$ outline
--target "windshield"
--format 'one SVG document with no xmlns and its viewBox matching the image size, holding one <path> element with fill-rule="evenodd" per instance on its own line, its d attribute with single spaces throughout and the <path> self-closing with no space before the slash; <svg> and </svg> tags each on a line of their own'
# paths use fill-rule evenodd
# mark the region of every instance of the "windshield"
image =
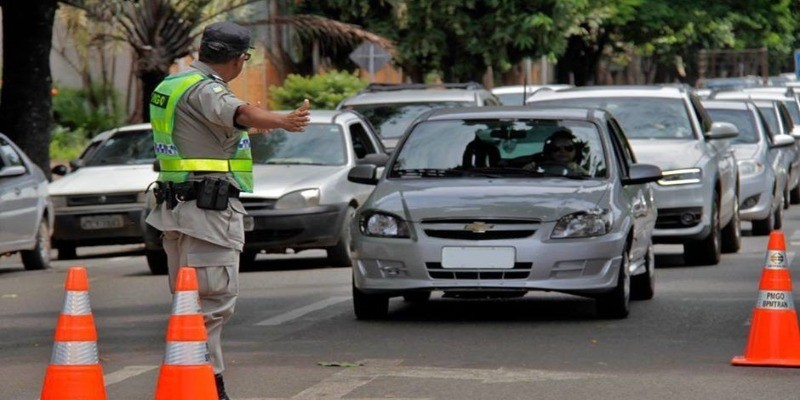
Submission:
<svg viewBox="0 0 800 400">
<path fill-rule="evenodd" d="M 607 176 L 604 148 L 598 129 L 594 124 L 585 121 L 567 120 L 453 120 L 424 122 L 416 126 L 399 152 L 389 176 L 394 178 L 439 177 L 459 178 L 464 177 L 561 177 L 573 179 L 599 178 Z"/>
<path fill-rule="evenodd" d="M 268 134 L 250 135 L 252 156 L 254 164 L 312 165 L 345 165 L 347 157 L 344 138 L 341 128 L 335 124 L 309 124 L 303 132 L 290 132 L 280 129 L 275 129 Z"/>
<path fill-rule="evenodd" d="M 728 122 L 734 125 L 738 128 L 739 132 L 738 136 L 732 139 L 733 143 L 758 143 L 756 121 L 753 114 L 750 110 L 742 110 L 720 109 L 706 108 L 713 121 Z"/>
<path fill-rule="evenodd" d="M 101 143 L 94 152 L 89 152 L 85 165 L 90 166 L 123 165 L 132 165 L 154 163 L 155 157 L 153 134 L 151 130 L 138 130 L 136 131 L 121 131 L 117 132 Z"/>
<path fill-rule="evenodd" d="M 349 105 L 344 108 L 354 110 L 365 116 L 375 128 L 378 134 L 383 138 L 399 138 L 418 116 L 427 111 L 436 108 L 457 107 L 470 106 L 475 104 L 470 102 L 442 101 L 444 102 L 428 102 L 404 103 Z"/>
<path fill-rule="evenodd" d="M 616 117 L 622 127 L 625 134 L 629 139 L 695 139 L 687 109 L 681 99 L 658 98 L 621 98 L 599 97 L 597 98 L 580 98 L 558 99 L 532 102 L 533 107 L 546 106 L 571 107 L 596 107 L 606 109 Z"/>
</svg>

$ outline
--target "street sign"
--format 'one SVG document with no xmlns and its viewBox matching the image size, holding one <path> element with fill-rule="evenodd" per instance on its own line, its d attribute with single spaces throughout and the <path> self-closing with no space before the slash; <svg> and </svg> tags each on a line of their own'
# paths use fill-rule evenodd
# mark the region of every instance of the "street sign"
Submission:
<svg viewBox="0 0 800 400">
<path fill-rule="evenodd" d="M 371 42 L 365 41 L 352 52 L 350 53 L 349 58 L 353 61 L 360 67 L 369 73 L 372 81 L 374 81 L 374 74 L 389 61 L 391 60 L 392 56 L 383 48 Z"/>
<path fill-rule="evenodd" d="M 800 79 L 800 49 L 796 49 L 794 53 L 794 60 L 795 74 L 798 79 Z"/>
</svg>

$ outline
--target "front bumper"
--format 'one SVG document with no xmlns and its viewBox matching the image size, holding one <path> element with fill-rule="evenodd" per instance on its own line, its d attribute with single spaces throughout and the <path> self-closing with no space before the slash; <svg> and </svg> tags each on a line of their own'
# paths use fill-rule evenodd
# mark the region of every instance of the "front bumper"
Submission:
<svg viewBox="0 0 800 400">
<path fill-rule="evenodd" d="M 128 205 L 124 207 L 108 207 L 78 210 L 60 209 L 56 210 L 55 215 L 54 229 L 52 237 L 53 242 L 67 242 L 79 246 L 143 243 L 143 232 L 141 222 L 144 211 L 144 204 L 134 206 Z"/>
<path fill-rule="evenodd" d="M 342 231 L 342 224 L 350 222 L 345 220 L 348 209 L 348 204 L 323 205 L 295 210 L 249 210 L 245 218 L 252 218 L 253 229 L 245 232 L 245 249 L 252 250 L 259 250 L 293 248 L 319 248 L 333 246 L 338 242 Z M 245 227 L 251 224 L 246 222 Z"/>
<path fill-rule="evenodd" d="M 750 221 L 755 220 L 762 220 L 769 217 L 773 200 L 773 188 L 774 180 L 764 172 L 760 174 L 748 176 L 740 179 L 740 207 L 739 214 L 741 219 Z M 747 208 L 743 206 L 746 200 L 754 196 L 758 196 L 758 200 L 755 205 Z"/>
<path fill-rule="evenodd" d="M 599 237 L 580 239 L 548 239 L 554 224 L 549 222 L 530 237 L 506 240 L 466 241 L 434 238 L 418 232 L 417 239 L 401 239 L 369 237 L 353 231 L 354 284 L 358 289 L 367 293 L 399 294 L 404 292 L 422 289 L 429 290 L 549 290 L 586 295 L 606 292 L 617 286 L 617 279 L 626 238 L 624 234 L 615 232 Z M 443 248 L 448 246 L 463 247 L 512 247 L 516 250 L 513 268 L 467 268 L 455 269 L 442 267 Z"/>
<path fill-rule="evenodd" d="M 710 197 L 713 191 L 707 189 L 701 184 L 667 186 L 653 185 L 655 202 L 658 212 L 657 222 L 653 232 L 653 243 L 683 243 L 687 241 L 702 240 L 711 232 L 710 207 L 712 201 Z M 682 214 L 692 214 L 695 218 L 693 222 L 687 224 L 679 222 Z"/>
</svg>

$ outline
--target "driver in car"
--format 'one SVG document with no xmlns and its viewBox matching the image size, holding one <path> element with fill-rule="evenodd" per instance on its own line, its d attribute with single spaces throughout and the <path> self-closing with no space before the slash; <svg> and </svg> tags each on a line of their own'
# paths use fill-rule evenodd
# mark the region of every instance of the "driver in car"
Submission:
<svg viewBox="0 0 800 400">
<path fill-rule="evenodd" d="M 523 168 L 529 170 L 537 170 L 542 169 L 547 170 L 549 166 L 555 166 L 564 168 L 569 174 L 586 175 L 590 174 L 587 170 L 581 167 L 583 143 L 568 129 L 562 127 L 552 133 L 545 142 L 542 152 L 535 155 L 530 163 L 526 164 Z"/>
</svg>

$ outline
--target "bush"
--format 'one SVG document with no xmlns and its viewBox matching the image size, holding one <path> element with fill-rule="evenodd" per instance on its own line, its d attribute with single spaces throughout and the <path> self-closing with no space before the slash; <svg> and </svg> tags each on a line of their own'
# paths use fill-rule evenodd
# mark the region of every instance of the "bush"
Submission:
<svg viewBox="0 0 800 400">
<path fill-rule="evenodd" d="M 343 99 L 352 95 L 366 86 L 369 81 L 359 78 L 357 74 L 344 71 L 331 71 L 329 72 L 308 77 L 292 74 L 288 76 L 281 87 L 271 86 L 270 91 L 271 101 L 270 105 L 273 110 L 292 109 L 299 107 L 304 99 L 310 99 L 312 109 L 334 109 Z"/>
<path fill-rule="evenodd" d="M 54 122 L 61 127 L 75 132 L 93 136 L 101 132 L 118 126 L 124 120 L 124 115 L 118 100 L 118 96 L 114 88 L 102 85 L 92 85 L 91 89 L 81 88 L 56 88 L 52 99 Z"/>
<path fill-rule="evenodd" d="M 52 161 L 65 162 L 77 158 L 88 143 L 87 133 L 81 128 L 74 130 L 69 129 L 59 125 L 56 125 L 52 133 L 50 145 L 50 157 Z"/>
</svg>

